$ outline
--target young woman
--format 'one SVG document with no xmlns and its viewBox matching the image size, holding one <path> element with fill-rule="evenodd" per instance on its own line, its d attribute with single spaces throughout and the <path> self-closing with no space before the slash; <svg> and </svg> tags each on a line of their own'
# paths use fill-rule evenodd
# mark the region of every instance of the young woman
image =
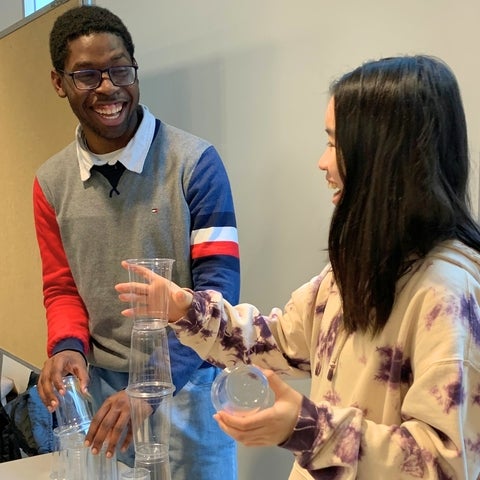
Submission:
<svg viewBox="0 0 480 480">
<path fill-rule="evenodd" d="M 335 208 L 329 233 L 329 264 L 320 274 L 294 292 L 283 312 L 276 308 L 266 317 L 246 303 L 233 308 L 217 291 L 192 292 L 171 286 L 170 319 L 179 339 L 210 362 L 222 367 L 244 362 L 264 367 L 276 400 L 272 407 L 242 418 L 222 411 L 215 416 L 222 430 L 246 445 L 276 445 L 291 450 L 296 459 L 289 479 L 478 479 L 480 468 L 480 232 L 468 209 L 467 190 L 469 165 L 465 117 L 457 81 L 449 68 L 441 60 L 425 56 L 403 56 L 366 63 L 334 82 L 326 114 L 327 149 L 318 163 L 334 193 Z M 293 377 L 311 375 L 311 389 L 308 399 L 283 382 L 277 374 Z M 139 285 L 116 285 L 124 302 L 144 293 Z M 150 287 L 163 285 L 159 277 Z"/>
</svg>

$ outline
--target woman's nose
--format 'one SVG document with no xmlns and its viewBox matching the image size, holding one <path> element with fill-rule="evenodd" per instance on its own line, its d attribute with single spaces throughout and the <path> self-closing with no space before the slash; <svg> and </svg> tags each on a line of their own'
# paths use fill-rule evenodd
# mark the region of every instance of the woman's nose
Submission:
<svg viewBox="0 0 480 480">
<path fill-rule="evenodd" d="M 317 165 L 320 170 L 327 170 L 327 164 L 328 166 L 327 157 L 327 150 L 325 150 L 319 159 Z"/>
</svg>

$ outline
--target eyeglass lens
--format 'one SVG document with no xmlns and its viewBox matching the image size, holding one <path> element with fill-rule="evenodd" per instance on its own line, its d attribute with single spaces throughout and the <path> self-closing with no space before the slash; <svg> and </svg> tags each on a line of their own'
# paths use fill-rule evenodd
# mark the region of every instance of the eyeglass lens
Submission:
<svg viewBox="0 0 480 480">
<path fill-rule="evenodd" d="M 102 82 L 102 77 L 103 71 L 99 70 L 90 70 L 82 70 L 71 73 L 75 84 L 79 89 L 96 89 Z M 107 72 L 111 82 L 116 86 L 127 86 L 133 84 L 136 79 L 136 69 L 132 66 L 118 66 L 103 70 Z"/>
</svg>

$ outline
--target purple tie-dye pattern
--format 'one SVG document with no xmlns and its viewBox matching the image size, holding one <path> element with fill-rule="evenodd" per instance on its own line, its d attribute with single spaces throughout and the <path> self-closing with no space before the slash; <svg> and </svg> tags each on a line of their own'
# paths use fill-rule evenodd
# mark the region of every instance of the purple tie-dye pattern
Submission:
<svg viewBox="0 0 480 480">
<path fill-rule="evenodd" d="M 206 308 L 210 303 L 212 299 L 211 292 L 207 291 L 209 290 L 203 290 L 205 291 L 200 291 L 194 292 L 193 296 L 192 305 L 195 303 L 197 307 L 201 305 L 204 305 L 203 313 L 207 312 L 206 311 Z"/>
<path fill-rule="evenodd" d="M 392 437 L 395 437 L 395 442 L 399 444 L 403 454 L 403 461 L 401 467 L 402 471 L 416 478 L 423 478 L 426 467 L 424 458 L 422 454 L 422 451 L 410 433 L 406 428 L 393 425 L 390 429 Z"/>
<path fill-rule="evenodd" d="M 244 361 L 246 357 L 246 348 L 244 344 L 241 329 L 237 327 L 229 335 L 225 335 L 226 325 L 226 319 L 222 316 L 222 312 L 212 300 L 210 294 L 206 291 L 195 292 L 191 307 L 184 318 L 178 321 L 176 325 L 180 327 L 181 331 L 189 332 L 192 335 L 199 335 L 202 339 L 211 338 L 214 334 L 212 330 L 204 328 L 201 319 L 209 315 L 213 318 L 220 318 L 219 332 L 218 336 L 221 338 L 220 342 L 224 350 L 232 350 L 232 356 L 240 361 Z"/>
<path fill-rule="evenodd" d="M 322 304 L 316 306 L 315 311 L 315 315 L 323 315 L 325 311 L 326 305 L 326 303 L 322 303 Z"/>
<path fill-rule="evenodd" d="M 278 347 L 276 346 L 275 341 L 271 333 L 266 320 L 263 316 L 259 315 L 253 319 L 253 325 L 258 328 L 257 339 L 253 345 L 246 352 L 247 356 L 258 354 L 262 354 L 267 353 L 273 351 L 278 351 Z"/>
<path fill-rule="evenodd" d="M 211 317 L 216 319 L 221 318 L 222 311 L 221 311 L 216 303 L 212 303 L 211 306 L 211 311 L 210 313 Z"/>
<path fill-rule="evenodd" d="M 287 355 L 283 354 L 283 358 L 287 359 L 288 364 L 294 368 L 307 372 L 311 371 L 310 370 L 310 363 L 309 359 L 301 358 L 296 358 L 288 357 Z"/>
<path fill-rule="evenodd" d="M 246 363 L 250 362 L 249 357 L 253 355 L 260 355 L 274 351 L 278 351 L 279 350 L 275 342 L 275 340 L 268 326 L 267 319 L 263 316 L 260 315 L 254 318 L 253 323 L 258 329 L 258 339 L 246 352 Z M 292 367 L 306 371 L 310 371 L 310 363 L 308 358 L 290 358 L 283 354 L 284 357 Z M 268 364 L 268 356 L 265 356 L 262 361 Z"/>
<path fill-rule="evenodd" d="M 477 438 L 476 441 L 470 440 L 472 439 L 467 439 L 466 444 L 469 450 L 473 452 L 478 455 L 480 455 L 480 434 L 477 434 Z"/>
<path fill-rule="evenodd" d="M 438 385 L 433 386 L 430 392 L 436 399 L 437 401 L 443 408 L 444 413 L 449 414 L 451 409 L 455 408 L 464 403 L 465 399 L 465 392 L 463 384 L 463 375 L 462 370 L 460 370 L 457 379 L 445 385 L 440 389 Z"/>
<path fill-rule="evenodd" d="M 442 310 L 442 303 L 441 305 L 440 303 L 435 305 L 425 317 L 425 321 L 426 329 L 429 330 L 431 329 L 433 324 L 436 319 L 440 314 Z"/>
<path fill-rule="evenodd" d="M 475 392 L 472 396 L 472 403 L 480 406 L 480 384 L 477 384 L 476 393 Z"/>
<path fill-rule="evenodd" d="M 339 439 L 337 445 L 335 449 L 335 453 L 341 460 L 344 463 L 353 465 L 359 460 L 359 456 L 361 439 L 361 432 L 350 425 L 346 428 L 339 432 Z"/>
<path fill-rule="evenodd" d="M 214 357 L 207 356 L 205 359 L 207 362 L 221 369 L 225 369 L 227 366 L 228 365 L 213 358 Z"/>
<path fill-rule="evenodd" d="M 461 300 L 461 313 L 462 317 L 466 319 L 468 323 L 470 330 L 476 344 L 480 346 L 480 314 L 478 305 L 476 301 L 472 297 L 468 297 L 464 296 Z"/>
<path fill-rule="evenodd" d="M 381 359 L 379 363 L 380 365 L 377 373 L 374 378 L 378 381 L 384 383 L 388 383 L 390 388 L 398 388 L 402 382 L 402 384 L 412 384 L 412 372 L 410 358 L 404 359 L 403 356 L 403 350 L 398 347 L 383 346 L 376 349 Z"/>
<path fill-rule="evenodd" d="M 267 340 L 273 338 L 270 329 L 266 320 L 264 316 L 260 315 L 257 315 L 253 320 L 253 322 L 254 326 L 258 327 L 258 336 L 263 339 Z"/>
<path fill-rule="evenodd" d="M 315 375 L 318 376 L 320 375 L 323 361 L 328 362 L 332 355 L 339 329 L 340 323 L 343 317 L 343 313 L 338 313 L 332 320 L 327 331 L 322 333 L 319 338 L 318 342 L 317 353 L 316 357 L 318 361 L 315 367 Z"/>
<path fill-rule="evenodd" d="M 193 335 L 198 334 L 202 330 L 203 326 L 201 320 L 207 313 L 207 308 L 209 297 L 205 292 L 196 292 L 192 301 L 192 305 L 188 311 L 186 316 L 179 320 L 176 324 L 180 327 L 181 331 L 189 332 Z M 205 300 L 201 299 L 199 294 L 205 294 Z"/>
<path fill-rule="evenodd" d="M 339 405 L 341 404 L 341 400 L 338 394 L 338 393 L 333 390 L 330 390 L 323 396 L 324 400 L 329 402 L 333 405 Z"/>
<path fill-rule="evenodd" d="M 258 338 L 249 349 L 245 344 L 242 329 L 237 327 L 227 334 L 227 320 L 225 314 L 212 299 L 211 295 L 206 291 L 194 292 L 194 298 L 192 302 L 192 306 L 185 317 L 177 322 L 181 331 L 187 332 L 191 335 L 199 335 L 200 338 L 207 339 L 214 336 L 214 332 L 210 329 L 204 328 L 201 319 L 210 314 L 211 318 L 220 319 L 217 336 L 220 338 L 220 344 L 225 351 L 229 351 L 232 358 L 245 363 L 251 363 L 251 355 L 260 355 L 274 351 L 278 351 L 274 338 L 269 329 L 267 320 L 264 316 L 258 315 L 253 319 L 253 323 L 258 329 Z M 308 358 L 288 358 L 284 356 L 292 367 L 306 371 L 310 371 L 310 363 Z M 221 368 L 225 368 L 226 364 L 218 361 L 211 357 L 207 357 L 207 361 Z M 265 366 L 269 365 L 266 356 L 264 359 Z"/>
<path fill-rule="evenodd" d="M 247 350 L 243 341 L 242 332 L 240 328 L 236 327 L 231 331 L 229 335 L 225 335 L 221 337 L 220 343 L 224 350 L 233 350 L 232 354 L 238 359 L 242 361 L 247 356 L 246 353 Z"/>
<path fill-rule="evenodd" d="M 291 435 L 281 446 L 290 450 L 301 456 L 304 465 L 310 462 L 313 450 L 320 440 L 322 436 L 323 432 L 333 429 L 332 420 L 332 413 L 326 408 L 317 406 L 311 401 L 307 397 L 303 397 L 300 411 L 297 423 Z"/>
<path fill-rule="evenodd" d="M 328 407 L 316 405 L 304 396 L 298 421 L 290 438 L 280 446 L 289 450 L 294 453 L 300 466 L 306 469 L 314 479 L 327 479 L 334 480 L 343 478 L 344 473 L 346 469 L 343 467 L 329 467 L 316 470 L 312 463 L 314 452 L 318 451 L 325 438 L 328 438 L 334 427 L 332 413 Z M 340 433 L 335 453 L 344 463 L 355 464 L 359 458 L 361 433 L 352 427 L 349 426 Z"/>
<path fill-rule="evenodd" d="M 452 408 L 455 408 L 464 403 L 465 397 L 465 392 L 462 379 L 461 377 L 458 381 L 453 382 L 449 384 L 444 387 L 447 392 L 447 396 L 448 400 L 447 402 L 445 412 L 448 414 Z"/>
</svg>

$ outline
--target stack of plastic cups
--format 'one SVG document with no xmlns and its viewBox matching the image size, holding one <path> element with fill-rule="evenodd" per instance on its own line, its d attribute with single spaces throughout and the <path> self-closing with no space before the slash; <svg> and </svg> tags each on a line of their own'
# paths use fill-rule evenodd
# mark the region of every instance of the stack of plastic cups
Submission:
<svg viewBox="0 0 480 480">
<path fill-rule="evenodd" d="M 129 383 L 127 389 L 130 403 L 133 438 L 135 450 L 135 469 L 146 468 L 150 473 L 150 480 L 171 480 L 169 460 L 170 414 L 174 387 L 172 381 L 167 337 L 168 287 L 170 283 L 174 260 L 154 258 L 155 259 L 127 259 L 132 298 L 131 305 L 134 312 L 134 320 L 131 337 L 131 350 L 129 366 Z M 157 282 L 151 271 L 163 278 L 164 282 Z"/>
<path fill-rule="evenodd" d="M 81 392 L 78 380 L 75 376 L 67 376 L 62 379 L 65 394 L 63 395 L 57 392 L 59 403 L 56 413 L 58 427 L 54 429 L 55 450 L 53 454 L 53 460 L 50 478 L 54 480 L 117 480 L 118 476 L 116 454 L 107 459 L 104 450 L 97 455 L 92 455 L 90 449 L 84 446 L 85 438 L 91 423 L 92 415 L 92 408 L 89 396 Z"/>
<path fill-rule="evenodd" d="M 58 427 L 54 429 L 55 449 L 53 453 L 53 462 L 50 478 L 57 480 L 81 480 L 87 476 L 87 449 L 84 445 L 85 436 L 89 428 L 92 416 L 91 405 L 88 397 L 81 392 L 77 378 L 73 376 L 67 376 L 62 379 L 65 394 L 56 393 L 59 402 L 56 412 Z"/>
</svg>

